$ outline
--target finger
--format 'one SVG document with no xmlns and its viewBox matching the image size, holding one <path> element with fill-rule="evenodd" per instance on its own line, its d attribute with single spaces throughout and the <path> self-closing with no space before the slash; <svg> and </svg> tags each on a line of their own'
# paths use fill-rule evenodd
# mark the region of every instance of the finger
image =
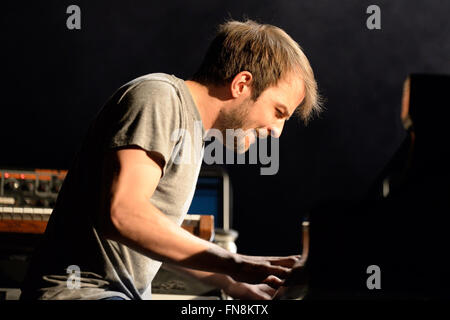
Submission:
<svg viewBox="0 0 450 320">
<path fill-rule="evenodd" d="M 299 260 L 300 262 L 301 256 L 299 255 L 292 255 L 294 256 L 282 257 L 269 257 L 268 260 L 272 265 L 274 265 L 286 267 L 290 268 L 295 265 Z"/>
<path fill-rule="evenodd" d="M 292 269 L 291 270 L 290 274 L 285 280 L 283 285 L 288 286 L 302 284 L 306 281 L 306 270 L 304 266 L 300 266 Z"/>
<path fill-rule="evenodd" d="M 269 275 L 263 282 L 265 284 L 266 284 L 272 288 L 276 289 L 283 285 L 284 281 L 277 277 L 273 275 Z"/>
<path fill-rule="evenodd" d="M 272 265 L 269 267 L 268 273 L 269 275 L 273 275 L 279 278 L 285 279 L 285 278 L 289 276 L 291 270 L 292 269 L 281 266 Z"/>
<path fill-rule="evenodd" d="M 265 260 L 274 261 L 295 261 L 300 259 L 301 257 L 301 255 L 290 255 L 288 256 L 272 256 L 264 257 L 262 257 L 267 259 Z"/>
</svg>

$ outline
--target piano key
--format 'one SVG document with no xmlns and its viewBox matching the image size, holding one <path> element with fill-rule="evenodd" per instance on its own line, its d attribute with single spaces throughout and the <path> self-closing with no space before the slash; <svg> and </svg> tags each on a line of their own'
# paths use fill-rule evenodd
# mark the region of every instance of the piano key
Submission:
<svg viewBox="0 0 450 320">
<path fill-rule="evenodd" d="M 13 207 L 13 213 L 18 214 L 22 214 L 24 213 L 24 209 L 21 207 Z"/>
</svg>

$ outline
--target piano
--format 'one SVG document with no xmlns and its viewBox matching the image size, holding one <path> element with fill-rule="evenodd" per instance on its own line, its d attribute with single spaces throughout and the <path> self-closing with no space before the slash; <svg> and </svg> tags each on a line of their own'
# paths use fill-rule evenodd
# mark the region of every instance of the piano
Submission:
<svg viewBox="0 0 450 320">
<path fill-rule="evenodd" d="M 405 79 L 400 113 L 405 132 L 404 141 L 376 178 L 364 198 L 355 202 L 339 201 L 323 203 L 311 211 L 311 220 L 315 226 L 309 263 L 312 299 L 418 299 L 422 300 L 450 298 L 448 271 L 450 267 L 448 256 L 450 241 L 450 154 L 449 150 L 450 132 L 449 126 L 450 114 L 448 95 L 450 91 L 450 75 L 412 74 Z M 369 290 L 366 286 L 367 275 L 366 270 L 369 265 L 379 265 L 381 272 L 381 290 Z"/>
</svg>

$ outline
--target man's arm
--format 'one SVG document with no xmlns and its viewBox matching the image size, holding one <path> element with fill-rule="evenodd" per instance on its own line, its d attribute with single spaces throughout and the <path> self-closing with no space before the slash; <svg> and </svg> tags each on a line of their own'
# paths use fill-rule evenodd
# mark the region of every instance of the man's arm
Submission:
<svg viewBox="0 0 450 320">
<path fill-rule="evenodd" d="M 256 284 L 252 284 L 236 281 L 228 275 L 202 271 L 181 267 L 169 264 L 164 264 L 164 268 L 173 272 L 189 276 L 206 284 L 223 290 L 225 294 L 235 299 L 248 300 L 270 300 L 275 293 L 277 288 L 282 284 L 282 280 L 274 276 L 270 276 L 264 283 Z"/>
<path fill-rule="evenodd" d="M 118 241 L 151 258 L 183 267 L 230 275 L 234 280 L 255 283 L 260 283 L 272 274 L 284 279 L 289 272 L 289 268 L 273 264 L 269 261 L 263 260 L 253 260 L 230 252 L 212 243 L 196 237 L 171 221 L 157 208 L 149 201 L 159 182 L 162 173 L 163 159 L 156 153 L 150 153 L 137 147 L 117 150 L 106 153 L 103 165 L 101 202 L 100 227 L 106 237 Z"/>
<path fill-rule="evenodd" d="M 228 275 L 196 270 L 191 269 L 169 264 L 164 264 L 163 267 L 168 270 L 184 275 L 187 275 L 200 281 L 206 284 L 223 290 L 228 295 L 235 299 L 248 300 L 267 300 L 272 299 L 278 289 L 286 283 L 282 280 L 275 276 L 270 276 L 263 281 L 263 283 L 256 284 L 252 284 L 236 281 Z M 279 265 L 291 268 L 299 264 L 301 256 L 299 255 L 295 255 L 283 257 L 272 257 L 250 256 L 239 254 L 242 257 L 261 261 L 263 260 L 270 261 L 272 264 Z M 293 275 L 290 272 L 289 279 Z"/>
</svg>

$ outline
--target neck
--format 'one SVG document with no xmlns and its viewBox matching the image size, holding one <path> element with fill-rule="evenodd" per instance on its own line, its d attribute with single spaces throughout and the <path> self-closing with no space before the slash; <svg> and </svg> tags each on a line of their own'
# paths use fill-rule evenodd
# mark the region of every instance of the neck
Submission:
<svg viewBox="0 0 450 320">
<path fill-rule="evenodd" d="M 213 128 L 221 110 L 225 105 L 227 100 L 225 88 L 212 87 L 208 87 L 197 82 L 190 80 L 186 80 L 185 82 L 193 98 L 201 117 L 204 128 L 206 130 Z"/>
</svg>

